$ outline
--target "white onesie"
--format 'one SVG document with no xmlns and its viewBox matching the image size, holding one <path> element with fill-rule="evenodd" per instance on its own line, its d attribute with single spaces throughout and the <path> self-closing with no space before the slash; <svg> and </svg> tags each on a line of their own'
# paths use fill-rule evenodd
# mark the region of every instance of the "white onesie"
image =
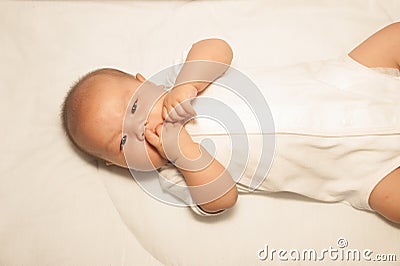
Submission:
<svg viewBox="0 0 400 266">
<path fill-rule="evenodd" d="M 398 69 L 369 69 L 346 55 L 338 59 L 306 63 L 275 69 L 262 69 L 250 70 L 249 74 L 263 94 L 270 108 L 275 123 L 275 150 L 268 174 L 256 191 L 260 192 L 265 191 L 270 192 L 285 191 L 297 193 L 320 201 L 331 202 L 344 202 L 358 209 L 372 210 L 368 203 L 369 196 L 374 187 L 381 179 L 400 165 L 400 73 Z M 252 132 L 254 123 L 251 122 L 251 114 L 243 109 L 243 105 L 234 94 L 218 86 L 210 85 L 202 95 L 218 99 L 229 105 L 232 109 L 241 110 L 238 114 L 244 123 L 248 133 L 249 157 L 248 162 L 234 163 L 233 169 L 244 172 L 237 184 L 239 192 L 247 192 L 259 158 L 261 144 L 260 132 Z M 216 157 L 225 167 L 229 163 L 231 154 L 236 150 L 231 146 L 229 134 L 220 127 L 205 119 L 188 123 L 185 127 L 196 142 L 207 137 L 214 142 L 216 149 Z M 160 169 L 161 175 L 175 184 L 184 185 L 183 176 L 170 164 Z M 190 202 L 190 195 L 176 187 L 169 185 L 160 178 L 161 186 L 186 202 Z M 199 215 L 215 215 L 203 211 L 192 202 L 192 209 Z M 271 134 L 271 132 L 262 132 L 261 134 Z"/>
</svg>

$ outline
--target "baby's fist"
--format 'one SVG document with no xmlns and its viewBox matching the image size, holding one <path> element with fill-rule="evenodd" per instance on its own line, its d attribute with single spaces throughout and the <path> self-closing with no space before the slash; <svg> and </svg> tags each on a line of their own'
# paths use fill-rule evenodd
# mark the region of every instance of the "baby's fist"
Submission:
<svg viewBox="0 0 400 266">
<path fill-rule="evenodd" d="M 175 163 L 178 159 L 182 160 L 182 158 L 189 157 L 195 145 L 193 141 L 181 122 L 173 123 L 165 122 L 159 125 L 155 128 L 155 132 L 147 128 L 145 131 L 145 138 L 153 147 L 157 149 L 158 153 L 165 159 L 171 161 L 169 162 Z"/>
<path fill-rule="evenodd" d="M 163 106 L 163 110 L 162 115 L 164 120 L 168 122 L 174 122 L 183 121 L 188 119 L 196 115 L 196 113 L 193 108 L 191 104 L 192 99 L 197 96 L 197 91 L 196 87 L 190 84 L 184 84 L 174 88 L 165 96 Z"/>
</svg>

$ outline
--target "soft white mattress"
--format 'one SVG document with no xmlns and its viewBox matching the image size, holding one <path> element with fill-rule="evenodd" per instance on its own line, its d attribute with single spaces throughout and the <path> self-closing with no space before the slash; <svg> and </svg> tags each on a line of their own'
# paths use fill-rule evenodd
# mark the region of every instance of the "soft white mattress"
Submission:
<svg viewBox="0 0 400 266">
<path fill-rule="evenodd" d="M 235 208 L 218 217 L 199 217 L 187 208 L 169 206 L 155 200 L 140 189 L 127 170 L 104 166 L 78 153 L 69 143 L 62 131 L 59 117 L 60 105 L 68 89 L 78 77 L 91 70 L 102 67 L 114 67 L 133 73 L 140 72 L 147 77 L 173 63 L 185 48 L 201 38 L 216 37 L 226 39 L 234 47 L 234 63 L 244 73 L 259 68 L 337 57 L 349 51 L 374 32 L 386 25 L 400 19 L 400 2 L 396 0 L 354 0 L 324 1 L 314 0 L 287 1 L 204 1 L 71 2 L 0 2 L 0 114 L 1 118 L 0 209 L 0 265 L 249 265 L 286 263 L 278 259 L 261 261 L 256 253 L 267 244 L 270 249 L 322 249 L 337 246 L 337 239 L 341 237 L 347 239 L 349 248 L 397 255 L 397 262 L 388 262 L 387 265 L 398 265 L 400 258 L 400 227 L 392 224 L 372 213 L 357 211 L 343 204 L 323 204 L 297 196 L 282 193 L 275 195 L 241 195 Z M 326 259 L 321 264 L 336 265 L 342 262 Z M 296 261 L 292 265 L 310 265 L 316 262 Z"/>
</svg>

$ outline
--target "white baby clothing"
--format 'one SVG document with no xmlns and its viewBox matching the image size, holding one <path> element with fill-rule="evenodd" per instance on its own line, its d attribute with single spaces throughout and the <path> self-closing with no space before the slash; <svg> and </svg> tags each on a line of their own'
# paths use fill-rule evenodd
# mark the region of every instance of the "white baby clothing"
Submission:
<svg viewBox="0 0 400 266">
<path fill-rule="evenodd" d="M 251 117 L 253 114 L 240 97 L 219 86 L 212 84 L 200 96 L 214 98 L 230 106 L 238 115 L 246 130 L 248 141 L 248 160 L 244 162 L 232 162 L 231 157 L 238 147 L 232 146 L 229 133 L 221 126 L 206 119 L 189 122 L 185 127 L 195 142 L 199 142 L 205 138 L 211 139 L 215 146 L 215 158 L 226 167 L 230 164 L 230 172 L 241 173 L 237 184 L 239 192 L 247 193 L 258 164 L 266 163 L 269 170 L 262 183 L 257 187 L 256 192 L 272 192 L 285 191 L 300 194 L 313 199 L 326 202 L 344 202 L 358 209 L 372 210 L 368 203 L 370 193 L 380 180 L 400 165 L 400 86 L 400 73 L 398 69 L 377 68 L 373 69 L 365 67 L 345 54 L 340 59 L 318 61 L 274 69 L 254 69 L 247 72 L 258 87 L 267 102 L 273 118 L 275 132 L 260 132 L 257 128 L 257 118 Z M 189 204 L 198 215 L 218 215 L 205 212 L 192 202 L 188 192 L 171 184 L 184 185 L 184 178 L 171 164 L 160 169 L 161 176 L 172 182 L 170 184 L 160 177 L 161 186 Z M 275 140 L 272 162 L 260 162 L 259 158 L 263 147 L 262 134 L 274 134 Z M 230 75 L 229 69 L 224 75 Z M 195 100 L 193 105 L 196 110 Z"/>
</svg>

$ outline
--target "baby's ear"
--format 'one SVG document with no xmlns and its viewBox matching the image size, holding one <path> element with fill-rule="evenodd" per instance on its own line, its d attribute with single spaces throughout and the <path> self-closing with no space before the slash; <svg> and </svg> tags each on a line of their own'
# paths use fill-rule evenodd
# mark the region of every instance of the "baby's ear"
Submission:
<svg viewBox="0 0 400 266">
<path fill-rule="evenodd" d="M 111 166 L 114 164 L 112 162 L 106 161 L 105 160 L 105 165 L 107 166 Z"/>
<path fill-rule="evenodd" d="M 140 81 L 140 82 L 144 82 L 147 80 L 139 73 L 136 74 L 136 79 Z"/>
</svg>

